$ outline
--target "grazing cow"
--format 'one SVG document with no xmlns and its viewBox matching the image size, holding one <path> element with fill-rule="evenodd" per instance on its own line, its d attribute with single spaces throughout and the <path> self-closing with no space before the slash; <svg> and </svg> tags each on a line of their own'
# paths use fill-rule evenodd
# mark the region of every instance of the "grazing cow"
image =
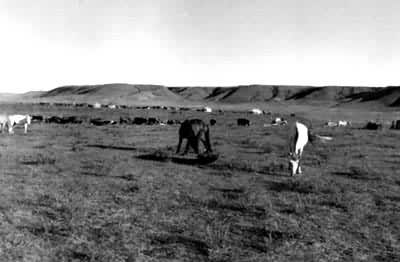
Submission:
<svg viewBox="0 0 400 262">
<path fill-rule="evenodd" d="M 338 123 L 337 122 L 329 121 L 325 123 L 325 126 L 330 127 L 337 127 L 338 125 Z"/>
<path fill-rule="evenodd" d="M 116 121 L 110 120 L 104 120 L 100 118 L 94 118 L 96 119 L 92 119 L 91 118 L 90 123 L 97 126 L 110 125 L 110 124 L 112 125 L 116 124 Z"/>
<path fill-rule="evenodd" d="M 8 125 L 9 133 L 12 134 L 14 133 L 13 128 L 14 126 L 19 125 L 24 125 L 24 133 L 27 133 L 28 125 L 32 124 L 31 123 L 31 116 L 29 115 L 20 115 L 16 114 L 18 115 L 9 115 L 8 118 Z"/>
<path fill-rule="evenodd" d="M 147 119 L 142 117 L 135 117 L 133 121 L 133 124 L 138 125 L 146 124 L 147 123 Z"/>
<path fill-rule="evenodd" d="M 380 123 L 372 122 L 368 122 L 364 128 L 370 130 L 375 130 L 382 129 L 382 124 Z"/>
<path fill-rule="evenodd" d="M 50 116 L 52 117 L 45 118 L 45 123 L 50 123 L 63 124 L 63 120 L 62 117 L 54 116 Z"/>
<path fill-rule="evenodd" d="M 83 121 L 76 116 L 71 116 L 67 117 L 63 117 L 62 119 L 63 123 L 67 124 L 71 123 L 72 124 L 81 124 Z"/>
<path fill-rule="evenodd" d="M 97 109 L 98 109 L 102 107 L 102 105 L 101 104 L 96 102 L 97 103 L 95 103 L 92 105 L 89 106 Z"/>
<path fill-rule="evenodd" d="M 343 127 L 351 125 L 351 122 L 349 121 L 339 120 L 337 124 L 338 127 L 344 126 Z"/>
<path fill-rule="evenodd" d="M 237 125 L 240 126 L 250 126 L 250 120 L 244 118 L 240 118 L 238 119 L 237 120 Z"/>
<path fill-rule="evenodd" d="M 183 139 L 187 139 L 186 149 L 183 153 L 183 155 L 187 154 L 191 145 L 197 155 L 199 155 L 199 150 L 200 140 L 206 148 L 206 152 L 212 152 L 211 144 L 210 139 L 209 128 L 207 124 L 205 124 L 202 120 L 198 119 L 192 119 L 190 120 L 185 120 L 181 125 L 179 131 L 179 140 L 176 153 L 178 154 L 180 150 Z"/>
<path fill-rule="evenodd" d="M 83 121 L 77 117 L 76 116 L 60 117 L 56 116 L 52 116 L 50 117 L 45 119 L 45 122 L 48 123 L 65 124 L 81 124 Z"/>
<path fill-rule="evenodd" d="M 210 121 L 210 125 L 213 126 L 216 124 L 216 120 L 215 119 L 211 119 Z"/>
<path fill-rule="evenodd" d="M 151 117 L 147 119 L 147 125 L 152 125 L 159 124 L 160 122 L 160 120 L 156 118 L 152 117 Z"/>
<path fill-rule="evenodd" d="M 300 174 L 302 173 L 300 163 L 301 158 L 304 148 L 308 142 L 309 140 L 309 131 L 307 127 L 303 124 L 299 122 L 296 121 L 295 125 L 294 126 L 294 130 L 291 134 L 289 148 L 289 168 L 291 171 L 291 175 L 293 176 L 296 174 Z"/>
<path fill-rule="evenodd" d="M 122 124 L 133 124 L 134 122 L 134 120 L 129 117 L 123 118 L 125 117 L 120 117 L 120 119 L 119 123 Z"/>
<path fill-rule="evenodd" d="M 272 125 L 287 125 L 287 121 L 285 119 L 278 117 L 272 120 Z"/>
<path fill-rule="evenodd" d="M 167 123 L 168 125 L 181 124 L 181 121 L 177 120 L 167 120 Z"/>
<path fill-rule="evenodd" d="M 399 130 L 400 128 L 400 120 L 393 120 L 391 125 L 391 129 L 394 129 Z"/>
<path fill-rule="evenodd" d="M 257 108 L 254 108 L 249 111 L 252 113 L 258 115 L 260 115 L 264 113 L 265 112 Z"/>
<path fill-rule="evenodd" d="M 208 107 L 205 107 L 201 110 L 204 112 L 211 113 L 212 112 L 212 108 Z"/>
<path fill-rule="evenodd" d="M 42 122 L 44 121 L 44 117 L 41 115 L 32 115 L 31 121 L 34 122 Z"/>
</svg>

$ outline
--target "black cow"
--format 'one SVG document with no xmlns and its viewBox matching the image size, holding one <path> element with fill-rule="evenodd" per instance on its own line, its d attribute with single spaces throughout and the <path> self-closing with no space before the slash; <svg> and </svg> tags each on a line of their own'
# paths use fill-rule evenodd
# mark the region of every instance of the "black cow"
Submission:
<svg viewBox="0 0 400 262">
<path fill-rule="evenodd" d="M 55 116 L 51 116 L 51 117 L 45 119 L 45 122 L 48 123 L 65 124 L 81 124 L 83 121 L 77 117 L 76 116 L 62 117 Z"/>
<path fill-rule="evenodd" d="M 142 117 L 135 117 L 133 121 L 133 124 L 138 125 L 146 124 L 147 123 L 147 119 Z"/>
<path fill-rule="evenodd" d="M 181 121 L 179 120 L 167 120 L 167 123 L 168 125 L 181 124 Z"/>
<path fill-rule="evenodd" d="M 216 120 L 215 119 L 211 119 L 210 121 L 210 125 L 213 126 L 216 124 Z"/>
<path fill-rule="evenodd" d="M 123 118 L 125 117 L 120 117 L 120 119 L 119 123 L 122 124 L 133 124 L 134 122 L 134 120 L 129 117 Z"/>
<path fill-rule="evenodd" d="M 44 121 L 44 117 L 41 115 L 32 115 L 31 120 L 33 122 L 42 122 Z"/>
<path fill-rule="evenodd" d="M 147 123 L 148 125 L 152 125 L 159 124 L 160 122 L 160 120 L 156 118 L 152 117 L 151 117 L 147 119 Z"/>
<path fill-rule="evenodd" d="M 241 118 L 237 119 L 237 125 L 240 126 L 249 126 L 250 124 L 250 120 L 244 118 Z"/>
<path fill-rule="evenodd" d="M 368 122 L 364 128 L 370 130 L 375 130 L 382 129 L 382 124 L 374 122 Z"/>
<path fill-rule="evenodd" d="M 56 116 L 52 116 L 45 119 L 46 124 L 47 123 L 51 123 L 62 124 L 62 122 L 63 122 L 61 117 Z"/>
<path fill-rule="evenodd" d="M 92 119 L 91 118 L 90 123 L 97 126 L 110 125 L 110 124 L 112 125 L 116 124 L 116 121 L 110 120 L 106 120 L 99 118 L 94 118 L 96 119 Z"/>
<path fill-rule="evenodd" d="M 199 155 L 199 149 L 200 141 L 203 143 L 206 149 L 206 152 L 212 152 L 211 144 L 210 139 L 209 129 L 208 125 L 203 122 L 202 120 L 198 119 L 193 119 L 191 120 L 185 120 L 181 125 L 179 131 L 179 140 L 177 149 L 176 153 L 178 154 L 180 150 L 183 139 L 187 139 L 186 149 L 183 154 L 187 154 L 190 146 L 194 149 L 195 153 Z"/>
<path fill-rule="evenodd" d="M 62 119 L 63 123 L 68 124 L 68 123 L 75 124 L 81 124 L 83 121 L 77 117 L 75 116 L 70 116 L 68 117 L 63 117 Z"/>
</svg>

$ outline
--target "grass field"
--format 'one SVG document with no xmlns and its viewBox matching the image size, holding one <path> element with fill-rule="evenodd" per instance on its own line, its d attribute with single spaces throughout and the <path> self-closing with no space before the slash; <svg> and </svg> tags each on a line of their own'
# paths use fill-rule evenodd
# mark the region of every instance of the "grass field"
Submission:
<svg viewBox="0 0 400 262">
<path fill-rule="evenodd" d="M 308 114 L 295 117 L 311 123 L 315 133 L 335 137 L 332 142 L 309 144 L 305 149 L 303 164 L 303 175 L 290 178 L 286 159 L 288 127 L 262 127 L 270 118 L 230 112 L 208 114 L 197 112 L 177 112 L 130 110 L 83 110 L 20 105 L 1 105 L 1 110 L 53 115 L 75 115 L 116 119 L 120 116 L 158 116 L 162 119 L 182 119 L 193 117 L 205 119 L 215 118 L 218 124 L 210 128 L 213 148 L 219 153 L 219 160 L 207 165 L 198 165 L 193 154 L 183 157 L 175 155 L 179 126 L 136 126 L 120 125 L 97 127 L 86 124 L 76 125 L 34 124 L 25 136 L 22 129 L 15 129 L 16 135 L 1 134 L 0 177 L 0 261 L 400 261 L 400 131 L 387 130 L 373 131 L 359 129 L 363 122 L 383 114 L 357 111 L 342 113 L 360 121 L 353 127 L 332 129 L 322 127 L 324 109 L 311 109 Z M 249 127 L 238 127 L 235 120 L 240 117 L 249 117 L 253 124 Z"/>
</svg>

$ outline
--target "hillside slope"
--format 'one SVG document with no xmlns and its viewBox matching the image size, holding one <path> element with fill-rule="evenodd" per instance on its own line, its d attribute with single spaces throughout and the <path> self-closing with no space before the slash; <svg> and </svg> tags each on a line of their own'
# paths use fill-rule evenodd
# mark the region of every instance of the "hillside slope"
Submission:
<svg viewBox="0 0 400 262">
<path fill-rule="evenodd" d="M 342 86 L 325 86 L 321 87 L 305 86 L 288 86 L 266 85 L 250 85 L 246 86 L 206 88 L 200 87 L 188 87 L 176 88 L 170 89 L 186 99 L 192 99 L 208 101 L 227 103 L 249 103 L 253 102 L 286 101 L 292 101 L 297 103 L 324 102 L 340 103 L 356 100 L 359 102 L 378 100 L 376 102 L 388 105 L 388 101 L 385 97 L 390 94 L 390 100 L 392 105 L 394 97 L 400 98 L 400 95 L 397 96 L 393 91 L 386 91 L 393 88 L 360 87 Z"/>
<path fill-rule="evenodd" d="M 48 100 L 72 102 L 89 102 L 112 103 L 122 104 L 143 103 L 159 103 L 178 102 L 183 100 L 183 98 L 177 94 L 169 90 L 167 87 L 158 85 L 141 85 L 119 84 L 106 84 L 104 85 L 80 86 L 64 86 L 49 91 L 41 95 L 40 98 L 44 100 Z"/>
<path fill-rule="evenodd" d="M 217 102 L 230 104 L 241 103 L 248 103 L 277 101 L 308 104 L 312 103 L 327 104 L 341 106 L 345 106 L 349 105 L 375 108 L 390 107 L 400 107 L 400 87 L 395 86 L 385 87 L 365 87 L 343 86 L 325 86 L 321 87 L 305 86 L 288 86 L 266 85 L 250 85 L 246 86 L 226 87 L 217 87 L 213 88 L 207 87 L 191 87 L 171 88 L 171 90 L 187 99 L 191 100 L 194 96 L 196 101 Z"/>
</svg>

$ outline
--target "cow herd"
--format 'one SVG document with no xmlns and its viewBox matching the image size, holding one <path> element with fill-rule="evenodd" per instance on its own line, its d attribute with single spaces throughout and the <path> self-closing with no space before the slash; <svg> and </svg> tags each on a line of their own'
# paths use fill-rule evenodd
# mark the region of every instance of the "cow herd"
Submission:
<svg viewBox="0 0 400 262">
<path fill-rule="evenodd" d="M 99 118 L 93 118 L 88 120 L 87 122 L 92 125 L 100 126 L 107 125 L 123 124 L 130 125 L 155 125 L 160 124 L 171 125 L 180 124 L 180 120 L 171 120 L 161 121 L 160 119 L 153 117 L 146 118 L 142 117 L 133 117 L 135 118 L 127 117 L 120 117 L 119 121 L 114 120 L 110 120 Z M 32 115 L 32 121 L 38 123 L 42 122 L 42 123 L 65 124 L 81 124 L 86 122 L 85 118 L 81 118 L 77 116 L 53 116 L 47 117 L 39 115 Z"/>
<path fill-rule="evenodd" d="M 60 116 L 26 115 L 0 115 L 0 123 L 2 133 L 7 126 L 10 134 L 14 133 L 13 128 L 17 125 L 23 125 L 25 134 L 31 122 L 37 123 L 70 124 L 78 124 L 87 123 L 94 126 L 115 125 L 180 125 L 179 132 L 179 138 L 176 153 L 179 154 L 184 138 L 187 142 L 183 155 L 188 153 L 190 146 L 199 157 L 205 155 L 199 150 L 200 143 L 204 144 L 205 153 L 212 154 L 212 150 L 210 138 L 210 127 L 217 123 L 215 119 L 212 119 L 207 123 L 200 119 L 190 119 L 183 121 L 170 119 L 163 121 L 155 117 L 120 117 L 119 121 L 110 120 L 99 118 L 88 119 L 77 116 Z M 293 176 L 302 173 L 300 163 L 304 148 L 309 141 L 313 141 L 316 138 L 323 141 L 327 141 L 332 140 L 332 137 L 327 137 L 311 134 L 308 128 L 305 124 L 296 121 L 291 127 L 289 142 L 290 147 L 288 163 L 290 171 Z M 342 127 L 351 125 L 350 121 L 340 120 L 336 122 L 328 121 L 324 126 L 331 127 Z M 283 117 L 277 117 L 267 126 L 284 125 L 289 124 Z M 374 122 L 368 122 L 364 129 L 377 130 L 382 128 L 382 124 Z M 250 120 L 245 118 L 237 118 L 237 126 L 250 126 Z M 400 120 L 392 122 L 391 129 L 400 129 Z M 261 112 L 254 110 L 255 115 Z"/>
</svg>

